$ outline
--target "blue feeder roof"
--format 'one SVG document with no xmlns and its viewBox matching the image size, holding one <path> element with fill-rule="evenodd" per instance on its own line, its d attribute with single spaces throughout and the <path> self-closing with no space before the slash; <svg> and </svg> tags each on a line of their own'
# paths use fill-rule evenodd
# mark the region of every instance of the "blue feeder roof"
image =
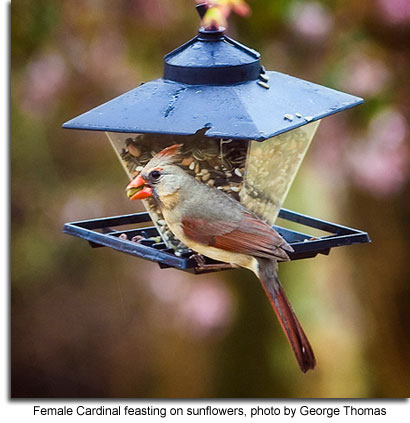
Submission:
<svg viewBox="0 0 410 423">
<path fill-rule="evenodd" d="M 354 106 L 364 101 L 360 98 L 277 72 L 266 72 L 261 66 L 259 53 L 225 36 L 222 31 L 210 31 L 200 30 L 198 36 L 165 56 L 164 77 L 144 84 L 65 123 L 64 128 L 132 133 L 148 133 L 182 135 L 194 135 L 198 130 L 209 128 L 204 134 L 209 137 L 257 140 L 261 141 Z"/>
</svg>

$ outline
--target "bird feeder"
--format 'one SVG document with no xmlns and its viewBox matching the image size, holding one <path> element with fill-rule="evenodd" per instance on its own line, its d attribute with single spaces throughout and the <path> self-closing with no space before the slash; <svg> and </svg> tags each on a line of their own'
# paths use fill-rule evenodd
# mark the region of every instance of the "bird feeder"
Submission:
<svg viewBox="0 0 410 423">
<path fill-rule="evenodd" d="M 319 252 L 327 254 L 334 246 L 370 241 L 366 233 L 305 216 L 281 208 L 321 120 L 326 117 L 364 102 L 360 98 L 274 71 L 266 71 L 261 64 L 259 53 L 226 36 L 223 30 L 206 30 L 201 27 L 197 36 L 164 57 L 164 77 L 140 85 L 136 88 L 65 123 L 63 128 L 99 131 L 105 132 L 129 178 L 136 176 L 157 152 L 173 144 L 182 144 L 180 165 L 198 180 L 233 197 L 272 226 L 279 217 L 329 232 L 325 237 L 315 238 L 310 235 L 275 226 L 275 228 L 293 247 L 292 259 L 316 256 Z M 88 240 L 95 246 L 107 246 L 134 255 L 156 261 L 163 267 L 171 266 L 186 270 L 193 270 L 197 263 L 189 257 L 192 253 L 169 231 L 154 198 L 144 200 L 146 213 L 69 223 L 65 225 L 64 231 Z M 123 231 L 118 226 L 138 224 L 139 228 Z M 142 222 L 149 226 L 141 229 Z"/>
</svg>

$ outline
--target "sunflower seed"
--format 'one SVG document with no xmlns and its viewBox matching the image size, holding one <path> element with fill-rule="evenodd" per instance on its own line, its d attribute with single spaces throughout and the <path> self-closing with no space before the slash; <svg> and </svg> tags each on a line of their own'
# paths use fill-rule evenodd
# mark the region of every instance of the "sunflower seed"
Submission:
<svg viewBox="0 0 410 423">
<path fill-rule="evenodd" d="M 135 169 L 136 168 L 136 164 L 131 162 L 129 162 L 127 166 L 128 169 L 131 174 Z"/>
<path fill-rule="evenodd" d="M 194 149 L 192 154 L 195 159 L 199 161 L 204 161 L 205 159 L 204 154 L 201 150 L 197 149 Z"/>
<path fill-rule="evenodd" d="M 194 159 L 192 158 L 194 157 L 188 157 L 184 158 L 181 162 L 181 165 L 186 166 L 190 166 L 192 163 Z M 192 168 L 191 170 L 193 170 Z"/>
<path fill-rule="evenodd" d="M 135 157 L 140 157 L 142 152 L 141 153 L 141 149 L 134 144 L 132 143 L 131 142 L 128 146 L 128 150 L 131 155 Z"/>
<path fill-rule="evenodd" d="M 141 155 L 140 160 L 141 162 L 145 164 L 151 159 L 151 155 L 149 153 L 145 153 Z"/>
<path fill-rule="evenodd" d="M 227 171 L 228 171 L 232 170 L 232 166 L 233 167 L 230 162 L 224 159 L 223 161 L 222 159 L 223 169 Z"/>
</svg>

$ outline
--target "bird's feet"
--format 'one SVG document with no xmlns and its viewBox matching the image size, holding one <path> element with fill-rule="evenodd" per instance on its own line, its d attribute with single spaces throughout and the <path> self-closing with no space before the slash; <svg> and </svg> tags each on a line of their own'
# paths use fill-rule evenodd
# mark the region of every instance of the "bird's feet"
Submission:
<svg viewBox="0 0 410 423">
<path fill-rule="evenodd" d="M 196 261 L 197 265 L 194 270 L 199 273 L 200 272 L 214 271 L 221 270 L 225 270 L 230 269 L 237 268 L 237 266 L 232 264 L 226 263 L 206 263 L 205 258 L 202 254 L 195 253 L 188 258 L 193 259 Z"/>
</svg>

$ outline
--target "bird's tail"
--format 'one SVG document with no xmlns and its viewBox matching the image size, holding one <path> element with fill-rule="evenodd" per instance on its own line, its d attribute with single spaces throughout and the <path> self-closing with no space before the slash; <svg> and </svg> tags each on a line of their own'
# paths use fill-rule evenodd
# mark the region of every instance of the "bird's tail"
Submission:
<svg viewBox="0 0 410 423">
<path fill-rule="evenodd" d="M 311 346 L 294 312 L 279 280 L 277 274 L 277 262 L 265 259 L 258 259 L 259 265 L 259 278 L 264 289 L 270 300 L 276 314 L 283 329 L 292 348 L 301 370 L 305 372 L 315 367 L 316 363 L 315 357 Z"/>
</svg>

